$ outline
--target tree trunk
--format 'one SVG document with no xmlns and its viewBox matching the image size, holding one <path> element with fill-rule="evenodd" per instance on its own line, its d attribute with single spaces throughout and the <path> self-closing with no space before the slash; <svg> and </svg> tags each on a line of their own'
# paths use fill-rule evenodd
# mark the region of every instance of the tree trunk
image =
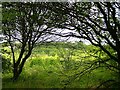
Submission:
<svg viewBox="0 0 120 90">
<path fill-rule="evenodd" d="M 13 74 L 13 81 L 16 81 L 18 78 L 20 74 L 19 75 L 19 71 L 18 67 L 14 67 Z"/>
<path fill-rule="evenodd" d="M 31 49 L 30 52 L 23 58 L 21 63 L 17 64 L 19 63 L 15 63 L 13 73 L 13 81 L 16 81 L 20 75 L 24 66 L 25 63 L 28 58 L 31 54 Z"/>
<path fill-rule="evenodd" d="M 119 68 L 118 75 L 118 81 L 120 84 L 120 48 L 118 48 L 117 56 L 118 58 L 118 70 Z"/>
<path fill-rule="evenodd" d="M 19 66 L 16 62 L 13 69 L 13 81 L 16 81 L 20 75 L 22 71 L 22 68 L 24 67 L 19 67 Z"/>
<path fill-rule="evenodd" d="M 120 83 L 120 41 L 118 39 L 116 42 L 117 53 L 118 65 L 118 71 L 119 69 L 118 74 L 118 79 Z"/>
<path fill-rule="evenodd" d="M 16 67 L 15 69 L 14 67 L 13 74 L 13 81 L 16 81 L 20 75 L 22 71 L 23 67 Z"/>
</svg>

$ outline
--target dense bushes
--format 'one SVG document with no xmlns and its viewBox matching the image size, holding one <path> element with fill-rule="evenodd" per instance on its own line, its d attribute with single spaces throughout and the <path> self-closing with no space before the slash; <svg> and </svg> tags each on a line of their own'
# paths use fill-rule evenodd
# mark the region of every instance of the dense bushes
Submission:
<svg viewBox="0 0 120 90">
<path fill-rule="evenodd" d="M 7 44 L 8 43 L 5 43 L 1 46 L 3 46 L 1 50 L 2 54 L 1 53 L 2 57 L 2 72 L 5 73 L 10 72 L 12 69 L 11 57 L 10 53 L 11 55 L 10 49 Z"/>
<path fill-rule="evenodd" d="M 5 58 L 7 57 L 2 56 L 2 69 L 3 73 L 10 72 L 12 68 L 11 65 L 12 65 L 10 61 L 10 58 Z"/>
</svg>

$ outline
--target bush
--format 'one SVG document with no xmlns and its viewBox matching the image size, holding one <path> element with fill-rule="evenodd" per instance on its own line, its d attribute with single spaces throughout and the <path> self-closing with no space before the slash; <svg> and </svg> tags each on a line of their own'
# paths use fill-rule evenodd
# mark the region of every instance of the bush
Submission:
<svg viewBox="0 0 120 90">
<path fill-rule="evenodd" d="M 2 69 L 3 73 L 6 73 L 11 71 L 12 67 L 12 65 L 10 61 L 10 58 L 6 58 L 5 56 L 2 56 Z"/>
<path fill-rule="evenodd" d="M 10 48 L 8 48 L 7 43 L 4 43 L 3 46 L 5 46 L 1 49 L 2 61 L 2 71 L 3 73 L 10 72 L 12 70 L 12 66 L 10 54 L 11 54 Z"/>
<path fill-rule="evenodd" d="M 42 65 L 42 61 L 36 58 L 34 60 L 33 58 L 30 64 L 30 68 L 31 67 L 38 65 L 38 66 Z"/>
</svg>

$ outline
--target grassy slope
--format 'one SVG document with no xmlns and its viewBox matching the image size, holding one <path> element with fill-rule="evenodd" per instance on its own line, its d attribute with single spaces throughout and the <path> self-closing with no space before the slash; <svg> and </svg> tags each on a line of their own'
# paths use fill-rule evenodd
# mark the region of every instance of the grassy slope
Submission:
<svg viewBox="0 0 120 90">
<path fill-rule="evenodd" d="M 85 58 L 85 56 L 88 56 L 88 53 L 85 53 L 83 47 L 80 45 L 75 46 L 76 47 L 75 49 L 73 44 L 72 46 L 74 47 L 69 46 L 70 47 L 69 49 L 67 45 L 62 45 L 56 44 L 58 45 L 53 44 L 55 45 L 47 45 L 37 46 L 34 50 L 32 55 L 27 62 L 26 61 L 25 67 L 18 81 L 14 82 L 11 81 L 12 73 L 9 73 L 3 74 L 3 87 L 6 88 L 62 88 L 66 87 L 73 88 L 90 88 L 95 87 L 105 80 L 107 80 L 113 78 L 113 79 L 116 78 L 113 72 L 110 71 L 105 69 L 106 68 L 101 68 L 97 69 L 92 72 L 85 75 L 81 77 L 78 76 L 77 78 L 72 80 L 72 82 L 67 85 L 65 84 L 69 81 L 74 77 L 69 78 L 70 76 L 80 72 L 81 71 L 86 67 L 84 63 L 82 62 L 84 61 L 88 62 L 89 61 L 93 61 L 96 59 L 93 57 L 89 57 Z M 93 46 L 91 50 L 95 48 Z M 87 47 L 90 48 L 91 48 L 91 46 Z"/>
</svg>

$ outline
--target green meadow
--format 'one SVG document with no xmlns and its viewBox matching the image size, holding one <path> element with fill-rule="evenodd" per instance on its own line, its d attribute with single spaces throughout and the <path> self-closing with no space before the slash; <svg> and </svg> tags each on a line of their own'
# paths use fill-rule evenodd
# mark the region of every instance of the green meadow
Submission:
<svg viewBox="0 0 120 90">
<path fill-rule="evenodd" d="M 102 63 L 96 62 L 102 59 L 104 60 L 107 58 L 108 58 L 106 54 L 101 51 L 100 50 L 100 49 L 95 47 L 91 45 L 86 45 L 80 42 L 73 43 L 67 42 L 68 43 L 62 42 L 55 42 L 57 43 L 52 43 L 40 44 L 36 45 L 36 46 L 33 51 L 32 54 L 25 64 L 24 68 L 21 75 L 20 76 L 17 81 L 13 82 L 11 78 L 12 78 L 13 73 L 12 72 L 12 65 L 11 54 L 7 53 L 9 52 L 9 48 L 8 47 L 4 47 L 4 50 L 6 50 L 6 54 L 4 51 L 3 56 L 7 59 L 6 63 L 4 60 L 3 65 L 2 83 L 2 87 L 5 88 L 95 88 L 99 86 L 102 83 L 107 80 L 110 80 L 110 82 L 105 84 L 106 85 L 101 85 L 101 88 L 108 88 L 106 87 L 115 88 L 116 86 L 115 82 L 113 81 L 118 79 L 117 74 L 115 71 L 108 68 Z M 16 57 L 18 52 L 20 51 L 16 50 Z M 113 52 L 112 49 L 111 52 Z M 111 62 L 107 62 L 110 63 L 111 63 Z M 112 62 L 113 63 L 114 65 L 114 62 Z"/>
</svg>

